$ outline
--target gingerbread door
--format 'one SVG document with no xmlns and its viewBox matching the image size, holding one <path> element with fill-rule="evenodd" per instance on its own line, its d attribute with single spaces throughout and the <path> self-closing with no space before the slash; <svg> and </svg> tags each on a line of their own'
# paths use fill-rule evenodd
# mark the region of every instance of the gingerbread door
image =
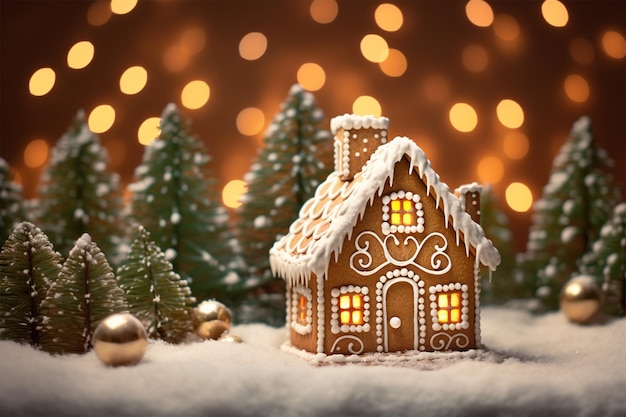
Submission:
<svg viewBox="0 0 626 417">
<path fill-rule="evenodd" d="M 418 309 L 418 285 L 414 280 L 406 277 L 396 277 L 385 282 L 382 289 L 383 297 L 382 309 L 384 342 L 383 351 L 388 352 L 411 350 L 417 350 L 419 340 L 417 315 Z"/>
</svg>

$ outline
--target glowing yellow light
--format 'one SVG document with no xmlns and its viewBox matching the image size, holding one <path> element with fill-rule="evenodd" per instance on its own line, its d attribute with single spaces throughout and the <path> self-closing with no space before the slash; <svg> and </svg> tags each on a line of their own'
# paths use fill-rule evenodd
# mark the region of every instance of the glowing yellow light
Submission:
<svg viewBox="0 0 626 417">
<path fill-rule="evenodd" d="M 423 85 L 423 91 L 426 98 L 430 101 L 434 103 L 442 103 L 449 97 L 450 93 L 450 84 L 443 76 L 435 74 L 436 75 L 429 76 L 425 81 Z"/>
<path fill-rule="evenodd" d="M 258 108 L 253 107 L 249 107 L 240 111 L 236 118 L 236 122 L 237 130 L 242 134 L 248 136 L 252 136 L 257 134 L 261 132 L 265 124 L 265 116 L 262 110 Z"/>
<path fill-rule="evenodd" d="M 502 145 L 505 155 L 511 159 L 517 160 L 521 159 L 526 156 L 529 150 L 529 141 L 526 135 L 518 131 L 514 131 L 507 134 L 504 138 Z"/>
<path fill-rule="evenodd" d="M 32 168 L 37 168 L 43 165 L 46 161 L 48 157 L 49 149 L 48 143 L 42 139 L 35 139 L 28 144 L 25 149 L 23 155 L 24 162 L 27 167 Z"/>
<path fill-rule="evenodd" d="M 352 307 L 355 308 L 360 308 L 361 306 L 361 296 L 356 294 L 352 296 Z"/>
<path fill-rule="evenodd" d="M 413 225 L 413 215 L 409 213 L 405 213 L 403 214 L 402 223 L 404 225 Z"/>
<path fill-rule="evenodd" d="M 449 119 L 453 127 L 457 130 L 461 132 L 470 132 L 474 130 L 477 126 L 478 120 L 477 114 L 473 107 L 469 104 L 460 102 L 453 105 L 449 112 Z"/>
<path fill-rule="evenodd" d="M 504 126 L 512 129 L 519 128 L 523 124 L 524 120 L 524 113 L 522 108 L 516 101 L 509 99 L 504 99 L 499 102 L 496 109 L 497 118 Z"/>
<path fill-rule="evenodd" d="M 469 21 L 473 24 L 480 27 L 488 27 L 493 23 L 494 17 L 493 11 L 490 5 L 486 1 L 482 0 L 469 0 L 466 5 L 465 9 L 466 15 Z"/>
<path fill-rule="evenodd" d="M 400 51 L 396 49 L 389 49 L 388 57 L 384 61 L 379 63 L 380 68 L 387 76 L 394 77 L 400 77 L 406 72 L 407 68 L 407 60 L 404 54 Z"/>
<path fill-rule="evenodd" d="M 89 8 L 87 14 L 87 19 L 89 24 L 93 26 L 101 26 L 107 23 L 110 18 L 112 14 L 110 4 L 110 0 L 96 0 Z"/>
<path fill-rule="evenodd" d="M 499 182 L 502 178 L 504 174 L 504 166 L 500 158 L 492 156 L 487 156 L 480 160 L 477 166 L 477 174 L 480 181 L 484 183 L 495 184 Z"/>
<path fill-rule="evenodd" d="M 196 109 L 200 108 L 205 105 L 208 101 L 210 96 L 210 90 L 209 85 L 205 82 L 201 80 L 195 80 L 188 83 L 183 89 L 181 95 L 181 102 L 183 106 L 189 109 Z"/>
<path fill-rule="evenodd" d="M 336 0 L 314 0 L 311 4 L 309 9 L 312 19 L 318 23 L 324 24 L 332 22 L 336 17 L 338 13 L 338 5 Z"/>
<path fill-rule="evenodd" d="M 411 201 L 409 200 L 403 200 L 403 210 L 406 211 L 410 211 L 413 209 L 413 205 Z"/>
<path fill-rule="evenodd" d="M 138 66 L 133 66 L 126 69 L 120 78 L 119 85 L 122 92 L 126 94 L 131 95 L 135 94 L 141 91 L 145 86 L 147 82 L 147 72 L 144 67 Z"/>
<path fill-rule="evenodd" d="M 441 323 L 448 323 L 449 321 L 448 315 L 448 311 L 446 310 L 439 310 L 438 313 L 438 321 Z"/>
<path fill-rule="evenodd" d="M 576 38 L 571 41 L 569 46 L 570 54 L 575 61 L 580 64 L 586 65 L 591 64 L 594 58 L 594 50 L 592 44 L 584 38 Z"/>
<path fill-rule="evenodd" d="M 73 45 L 70 49 L 67 55 L 67 64 L 69 68 L 76 69 L 81 69 L 86 67 L 92 60 L 94 56 L 94 47 L 92 43 L 88 41 L 80 41 Z"/>
<path fill-rule="evenodd" d="M 323 87 L 324 83 L 325 85 L 326 77 L 325 72 L 321 66 L 315 63 L 305 63 L 298 69 L 297 74 L 297 79 L 299 84 L 305 89 L 309 91 L 316 91 Z"/>
<path fill-rule="evenodd" d="M 507 203 L 511 209 L 517 212 L 527 212 L 531 207 L 533 203 L 533 197 L 531 191 L 528 186 L 522 183 L 518 182 L 512 182 L 506 189 L 505 194 L 505 198 Z"/>
<path fill-rule="evenodd" d="M 136 5 L 138 0 L 111 0 L 110 6 L 113 13 L 120 15 L 126 14 L 133 10 Z"/>
<path fill-rule="evenodd" d="M 403 21 L 403 15 L 400 9 L 396 6 L 392 4 L 387 3 L 383 3 L 378 6 L 375 11 L 375 20 L 378 26 L 382 29 L 389 32 L 394 32 L 398 30 L 402 27 Z"/>
<path fill-rule="evenodd" d="M 585 79 L 581 76 L 577 74 L 573 74 L 568 76 L 565 80 L 564 85 L 565 92 L 568 98 L 573 101 L 579 103 L 585 102 L 588 98 L 590 93 L 590 89 L 589 85 Z"/>
<path fill-rule="evenodd" d="M 341 323 L 344 324 L 349 324 L 350 322 L 350 311 L 342 311 L 340 315 Z"/>
<path fill-rule="evenodd" d="M 458 323 L 460 320 L 460 310 L 458 309 L 452 309 L 450 312 L 450 322 L 453 323 Z"/>
<path fill-rule="evenodd" d="M 610 30 L 603 34 L 601 41 L 603 50 L 609 57 L 617 59 L 623 59 L 626 55 L 626 41 L 623 35 L 616 31 Z"/>
<path fill-rule="evenodd" d="M 263 56 L 267 49 L 267 40 L 266 36 L 262 33 L 258 32 L 252 32 L 245 35 L 241 40 L 239 44 L 239 53 L 242 58 L 248 60 L 254 60 L 258 59 Z"/>
<path fill-rule="evenodd" d="M 451 306 L 455 307 L 459 307 L 460 305 L 460 297 L 459 293 L 452 293 L 451 296 Z"/>
<path fill-rule="evenodd" d="M 224 187 L 222 193 L 222 199 L 225 206 L 232 208 L 236 208 L 241 205 L 240 198 L 247 190 L 247 182 L 240 180 L 230 180 Z"/>
<path fill-rule="evenodd" d="M 569 19 L 568 11 L 564 4 L 557 0 L 544 0 L 541 6 L 542 15 L 546 22 L 552 26 L 557 27 L 564 27 L 567 23 Z"/>
<path fill-rule="evenodd" d="M 148 145 L 155 139 L 160 135 L 160 127 L 161 117 L 150 117 L 143 121 L 140 126 L 138 130 L 138 140 L 140 144 L 144 145 Z"/>
<path fill-rule="evenodd" d="M 370 96 L 360 96 L 353 102 L 352 109 L 352 113 L 358 115 L 372 115 L 376 117 L 380 117 L 382 113 L 382 109 L 380 103 L 374 98 Z"/>
<path fill-rule="evenodd" d="M 165 51 L 163 57 L 163 64 L 166 69 L 171 72 L 179 72 L 186 68 L 190 61 L 190 55 L 186 49 L 182 46 L 178 44 L 168 47 Z"/>
<path fill-rule="evenodd" d="M 520 33 L 520 29 L 519 24 L 515 18 L 507 14 L 500 14 L 495 16 L 493 24 L 493 29 L 496 36 L 502 40 L 510 42 L 518 39 Z"/>
<path fill-rule="evenodd" d="M 396 211 L 400 210 L 401 206 L 401 204 L 399 200 L 394 200 L 392 201 L 391 202 L 391 209 L 395 211 Z"/>
<path fill-rule="evenodd" d="M 489 59 L 487 52 L 485 48 L 479 45 L 469 45 L 463 49 L 462 56 L 462 62 L 465 68 L 470 71 L 475 72 L 479 72 L 483 71 L 487 67 Z"/>
<path fill-rule="evenodd" d="M 378 35 L 374 34 L 368 34 L 363 37 L 360 43 L 360 49 L 362 54 L 367 60 L 371 62 L 378 63 L 382 62 L 388 57 L 389 53 L 389 48 L 387 43 L 384 38 Z"/>
<path fill-rule="evenodd" d="M 200 28 L 196 27 L 192 27 L 185 30 L 182 34 L 180 38 L 180 46 L 185 49 L 187 53 L 191 54 L 195 54 L 201 51 L 204 47 L 206 43 L 206 36 L 205 32 Z"/>
<path fill-rule="evenodd" d="M 55 83 L 56 77 L 55 71 L 48 67 L 44 67 L 39 69 L 33 73 L 29 81 L 29 90 L 32 95 L 37 96 L 41 96 L 45 95 L 50 92 L 53 87 Z"/>
<path fill-rule="evenodd" d="M 94 108 L 91 112 L 88 118 L 88 125 L 90 130 L 95 133 L 101 133 L 105 132 L 109 130 L 113 124 L 115 120 L 115 111 L 113 107 L 107 104 L 103 104 Z"/>
<path fill-rule="evenodd" d="M 353 324 L 357 325 L 362 324 L 362 315 L 361 311 L 353 311 L 352 314 L 352 320 L 351 324 Z"/>
<path fill-rule="evenodd" d="M 399 213 L 392 213 L 391 216 L 391 224 L 396 225 L 400 225 L 401 223 L 401 217 Z"/>
<path fill-rule="evenodd" d="M 350 308 L 350 296 L 348 295 L 341 295 L 340 298 L 340 308 L 342 309 L 346 309 Z"/>
</svg>

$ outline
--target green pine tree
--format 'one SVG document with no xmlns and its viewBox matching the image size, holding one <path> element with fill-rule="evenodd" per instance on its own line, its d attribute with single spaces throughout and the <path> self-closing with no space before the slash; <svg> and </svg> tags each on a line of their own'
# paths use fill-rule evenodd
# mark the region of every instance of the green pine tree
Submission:
<svg viewBox="0 0 626 417">
<path fill-rule="evenodd" d="M 612 209 L 620 199 L 620 190 L 614 183 L 610 170 L 614 163 L 606 152 L 594 142 L 589 117 L 580 117 L 573 126 L 567 142 L 563 145 L 554 161 L 549 180 L 544 187 L 542 197 L 533 205 L 532 224 L 529 231 L 526 252 L 518 256 L 516 274 L 529 286 L 534 286 L 536 294 L 543 303 L 545 308 L 553 310 L 559 309 L 558 298 L 562 287 L 576 270 L 576 262 L 598 237 L 602 226 L 608 220 Z"/>
<path fill-rule="evenodd" d="M 7 238 L 19 223 L 27 220 L 25 214 L 22 198 L 22 187 L 13 181 L 13 177 L 8 164 L 4 159 L 0 157 L 0 244 L 4 243 Z"/>
<path fill-rule="evenodd" d="M 199 299 L 218 298 L 239 278 L 232 271 L 236 270 L 234 251 L 235 240 L 230 225 L 229 215 L 221 201 L 221 197 L 211 166 L 211 159 L 202 143 L 189 133 L 189 123 L 183 120 L 175 104 L 168 104 L 162 114 L 160 135 L 146 147 L 142 163 L 135 171 L 135 182 L 128 187 L 132 193 L 131 206 L 131 215 L 134 221 L 144 226 L 171 263 L 175 271 L 188 280 L 194 295 Z"/>
<path fill-rule="evenodd" d="M 84 353 L 91 350 L 93 335 L 99 323 L 109 315 L 128 311 L 124 293 L 118 285 L 113 271 L 104 254 L 86 232 L 75 243 L 63 265 L 57 279 L 50 287 L 41 305 L 41 313 L 45 316 L 44 331 L 40 341 L 42 349 L 52 354 L 73 353 Z"/>
<path fill-rule="evenodd" d="M 591 245 L 591 249 L 583 255 L 580 261 L 578 272 L 582 274 L 589 275 L 595 278 L 603 295 L 603 311 L 609 315 L 624 316 L 626 309 L 626 202 L 616 205 L 609 220 L 602 226 L 598 239 Z"/>
<path fill-rule="evenodd" d="M 108 159 L 106 149 L 102 147 L 98 136 L 89 130 L 85 118 L 84 111 L 79 110 L 72 124 L 52 149 L 50 161 L 43 173 L 40 185 L 38 189 L 41 216 L 37 221 L 60 252 L 66 257 L 76 240 L 86 232 L 99 244 L 108 259 L 115 263 L 119 256 L 118 249 L 123 238 L 125 229 L 123 222 L 123 198 L 118 175 L 107 171 Z"/>
<path fill-rule="evenodd" d="M 267 285 L 276 285 L 278 281 L 273 279 L 269 265 L 269 250 L 278 238 L 287 233 L 290 225 L 297 217 L 301 206 L 314 194 L 317 187 L 330 173 L 332 166 L 332 144 L 330 131 L 323 128 L 324 114 L 318 107 L 313 95 L 295 83 L 291 88 L 279 111 L 275 116 L 264 137 L 264 146 L 260 150 L 248 173 L 244 177 L 248 187 L 241 199 L 241 206 L 237 209 L 238 225 L 238 236 L 247 269 L 240 274 L 246 279 L 242 282 L 244 290 Z"/>
<path fill-rule="evenodd" d="M 150 338 L 163 340 L 170 343 L 181 343 L 193 330 L 192 317 L 192 304 L 196 301 L 191 295 L 191 290 L 187 282 L 173 270 L 172 265 L 167 259 L 165 255 L 152 239 L 151 234 L 142 226 L 138 225 L 134 227 L 133 237 L 128 254 L 117 272 L 119 285 L 125 291 L 130 313 L 136 316 L 144 325 Z"/>
<path fill-rule="evenodd" d="M 4 244 L 0 253 L 0 339 L 8 339 L 38 347 L 44 331 L 43 327 L 44 317 L 41 311 L 41 304 L 49 288 L 55 281 L 60 271 L 63 258 L 53 247 L 48 238 L 43 231 L 30 222 L 20 222 Z"/>
</svg>

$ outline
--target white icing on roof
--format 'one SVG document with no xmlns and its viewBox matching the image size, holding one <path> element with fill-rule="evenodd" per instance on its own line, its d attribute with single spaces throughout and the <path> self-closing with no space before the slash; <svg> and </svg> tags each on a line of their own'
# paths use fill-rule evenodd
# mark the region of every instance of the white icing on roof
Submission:
<svg viewBox="0 0 626 417">
<path fill-rule="evenodd" d="M 288 233 L 277 241 L 270 251 L 270 265 L 273 273 L 293 282 L 307 282 L 312 273 L 321 278 L 326 276 L 331 256 L 339 257 L 345 237 L 350 237 L 354 227 L 376 195 L 380 196 L 383 191 L 387 180 L 393 181 L 393 171 L 395 164 L 407 155 L 410 163 L 409 172 L 416 171 L 427 187 L 427 194 L 433 193 L 437 207 L 444 212 L 446 227 L 453 226 L 458 242 L 462 233 L 468 252 L 470 245 L 475 248 L 477 261 L 494 271 L 500 262 L 500 254 L 490 241 L 485 237 L 482 227 L 473 221 L 470 216 L 462 209 L 460 201 L 439 178 L 438 174 L 431 168 L 430 163 L 423 151 L 408 137 L 397 137 L 386 144 L 380 145 L 360 172 L 349 182 L 340 180 L 338 173 L 332 172 L 316 190 L 316 194 L 303 205 L 298 218 L 291 226 Z M 343 117 L 342 122 L 355 119 Z"/>
<path fill-rule="evenodd" d="M 346 114 L 334 117 L 330 122 L 331 130 L 333 135 L 341 128 L 346 130 L 366 128 L 365 129 L 371 128 L 378 129 L 388 129 L 389 123 L 389 119 L 386 117 L 377 117 L 369 115 L 363 115 L 365 116 L 350 114 Z"/>
</svg>

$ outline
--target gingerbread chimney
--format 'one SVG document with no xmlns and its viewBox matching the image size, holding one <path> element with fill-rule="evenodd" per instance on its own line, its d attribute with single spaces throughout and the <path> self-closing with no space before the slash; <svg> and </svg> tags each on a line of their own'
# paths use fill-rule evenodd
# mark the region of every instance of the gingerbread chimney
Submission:
<svg viewBox="0 0 626 417">
<path fill-rule="evenodd" d="M 332 132 L 334 136 L 334 151 L 335 169 L 339 174 L 341 179 L 345 181 L 349 181 L 353 179 L 355 174 L 359 172 L 379 145 L 386 143 L 388 141 L 387 132 L 389 121 L 388 117 L 363 116 L 347 114 L 333 118 L 330 123 Z"/>
<path fill-rule="evenodd" d="M 480 224 L 480 198 L 482 190 L 482 186 L 475 182 L 463 185 L 457 188 L 455 192 L 458 196 L 463 210 L 469 214 L 474 222 Z"/>
</svg>

